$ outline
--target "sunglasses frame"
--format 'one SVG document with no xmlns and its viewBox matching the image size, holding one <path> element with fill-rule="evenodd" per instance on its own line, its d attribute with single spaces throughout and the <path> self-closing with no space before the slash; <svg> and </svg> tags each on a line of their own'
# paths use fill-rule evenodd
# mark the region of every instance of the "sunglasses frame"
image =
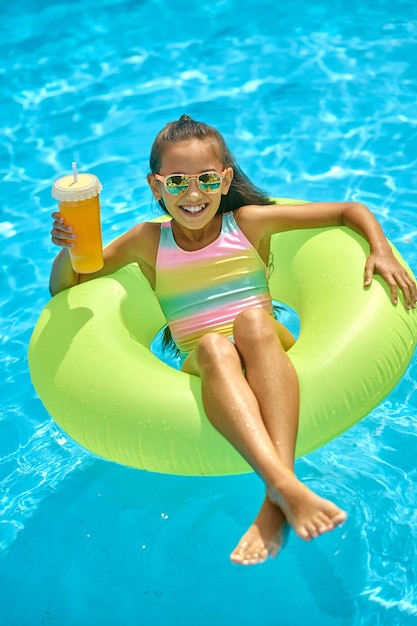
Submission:
<svg viewBox="0 0 417 626">
<path fill-rule="evenodd" d="M 163 182 L 165 190 L 171 195 L 181 195 L 187 191 L 188 191 L 192 179 L 197 180 L 198 187 L 202 191 L 209 194 L 218 192 L 221 187 L 222 182 L 226 172 L 226 167 L 221 173 L 216 170 L 208 170 L 195 175 L 190 175 L 181 173 L 175 174 L 170 174 L 166 176 L 159 174 L 154 174 L 155 179 L 159 181 Z M 220 179 L 218 188 L 214 190 L 203 189 L 200 185 L 207 185 L 211 183 L 204 183 L 200 182 L 199 178 L 206 174 L 211 174 L 213 173 L 219 175 Z M 182 189 L 183 185 L 178 185 L 176 189 L 181 188 L 179 192 L 172 191 L 176 187 L 168 187 L 166 181 L 170 178 L 175 176 L 182 177 L 188 179 L 188 186 Z"/>
</svg>

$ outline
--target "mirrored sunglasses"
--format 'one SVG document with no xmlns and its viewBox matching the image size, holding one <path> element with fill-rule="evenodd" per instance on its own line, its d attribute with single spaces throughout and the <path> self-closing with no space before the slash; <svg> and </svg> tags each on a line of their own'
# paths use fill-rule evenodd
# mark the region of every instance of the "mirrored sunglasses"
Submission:
<svg viewBox="0 0 417 626">
<path fill-rule="evenodd" d="M 201 174 L 191 176 L 184 174 L 174 174 L 167 176 L 163 176 L 159 174 L 155 174 L 155 179 L 164 183 L 164 186 L 168 193 L 175 195 L 181 194 L 187 191 L 190 185 L 190 181 L 193 179 L 197 180 L 197 184 L 202 191 L 206 193 L 214 193 L 219 190 L 226 170 L 224 170 L 220 173 L 214 170 L 201 173 Z"/>
</svg>

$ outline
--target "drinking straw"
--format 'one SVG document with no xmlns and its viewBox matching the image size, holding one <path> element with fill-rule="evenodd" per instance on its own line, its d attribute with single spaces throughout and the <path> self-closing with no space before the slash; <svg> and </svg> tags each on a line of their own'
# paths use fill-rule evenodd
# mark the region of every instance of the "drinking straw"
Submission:
<svg viewBox="0 0 417 626">
<path fill-rule="evenodd" d="M 78 182 L 78 175 L 77 168 L 77 164 L 76 162 L 72 162 L 72 171 L 73 175 L 74 183 Z"/>
</svg>

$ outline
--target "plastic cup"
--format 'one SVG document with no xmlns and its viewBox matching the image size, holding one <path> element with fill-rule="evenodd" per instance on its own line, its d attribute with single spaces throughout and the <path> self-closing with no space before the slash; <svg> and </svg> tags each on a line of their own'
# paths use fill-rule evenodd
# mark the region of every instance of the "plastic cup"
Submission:
<svg viewBox="0 0 417 626">
<path fill-rule="evenodd" d="M 103 187 L 98 179 L 94 174 L 83 173 L 76 176 L 70 175 L 60 178 L 53 184 L 52 195 L 58 202 L 59 210 L 67 224 L 73 227 L 73 233 L 77 235 L 74 245 L 69 250 L 73 269 L 78 273 L 92 273 L 101 269 L 104 264 L 103 258 L 99 195 Z"/>
</svg>

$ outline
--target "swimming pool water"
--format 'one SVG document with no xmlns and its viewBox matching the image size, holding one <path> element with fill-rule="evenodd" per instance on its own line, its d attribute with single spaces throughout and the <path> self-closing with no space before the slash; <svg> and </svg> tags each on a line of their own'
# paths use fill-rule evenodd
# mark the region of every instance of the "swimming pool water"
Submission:
<svg viewBox="0 0 417 626">
<path fill-rule="evenodd" d="M 262 497 L 262 486 L 255 475 L 203 479 L 166 476 L 136 471 L 98 459 L 72 442 L 52 422 L 32 388 L 27 368 L 26 347 L 39 313 L 48 300 L 47 279 L 55 251 L 50 241 L 51 183 L 77 160 L 80 170 L 93 171 L 103 181 L 103 231 L 105 241 L 158 211 L 146 186 L 147 160 L 153 137 L 164 124 L 185 112 L 220 128 L 242 166 L 256 183 L 274 195 L 312 199 L 357 199 L 369 205 L 412 268 L 417 271 L 417 154 L 417 7 L 414 0 L 289 1 L 214 0 L 210 2 L 94 0 L 53 3 L 42 0 L 1 3 L 1 72 L 0 163 L 3 196 L 0 211 L 0 367 L 0 623 L 15 626 L 39 624 L 125 626 L 164 623 L 276 626 L 412 625 L 417 623 L 416 362 L 414 358 L 404 379 L 380 407 L 344 436 L 297 463 L 297 472 L 308 485 L 346 507 L 350 517 L 342 528 L 307 545 L 291 536 L 281 557 L 256 568 L 240 568 L 229 563 L 228 554 L 250 522 Z"/>
</svg>

